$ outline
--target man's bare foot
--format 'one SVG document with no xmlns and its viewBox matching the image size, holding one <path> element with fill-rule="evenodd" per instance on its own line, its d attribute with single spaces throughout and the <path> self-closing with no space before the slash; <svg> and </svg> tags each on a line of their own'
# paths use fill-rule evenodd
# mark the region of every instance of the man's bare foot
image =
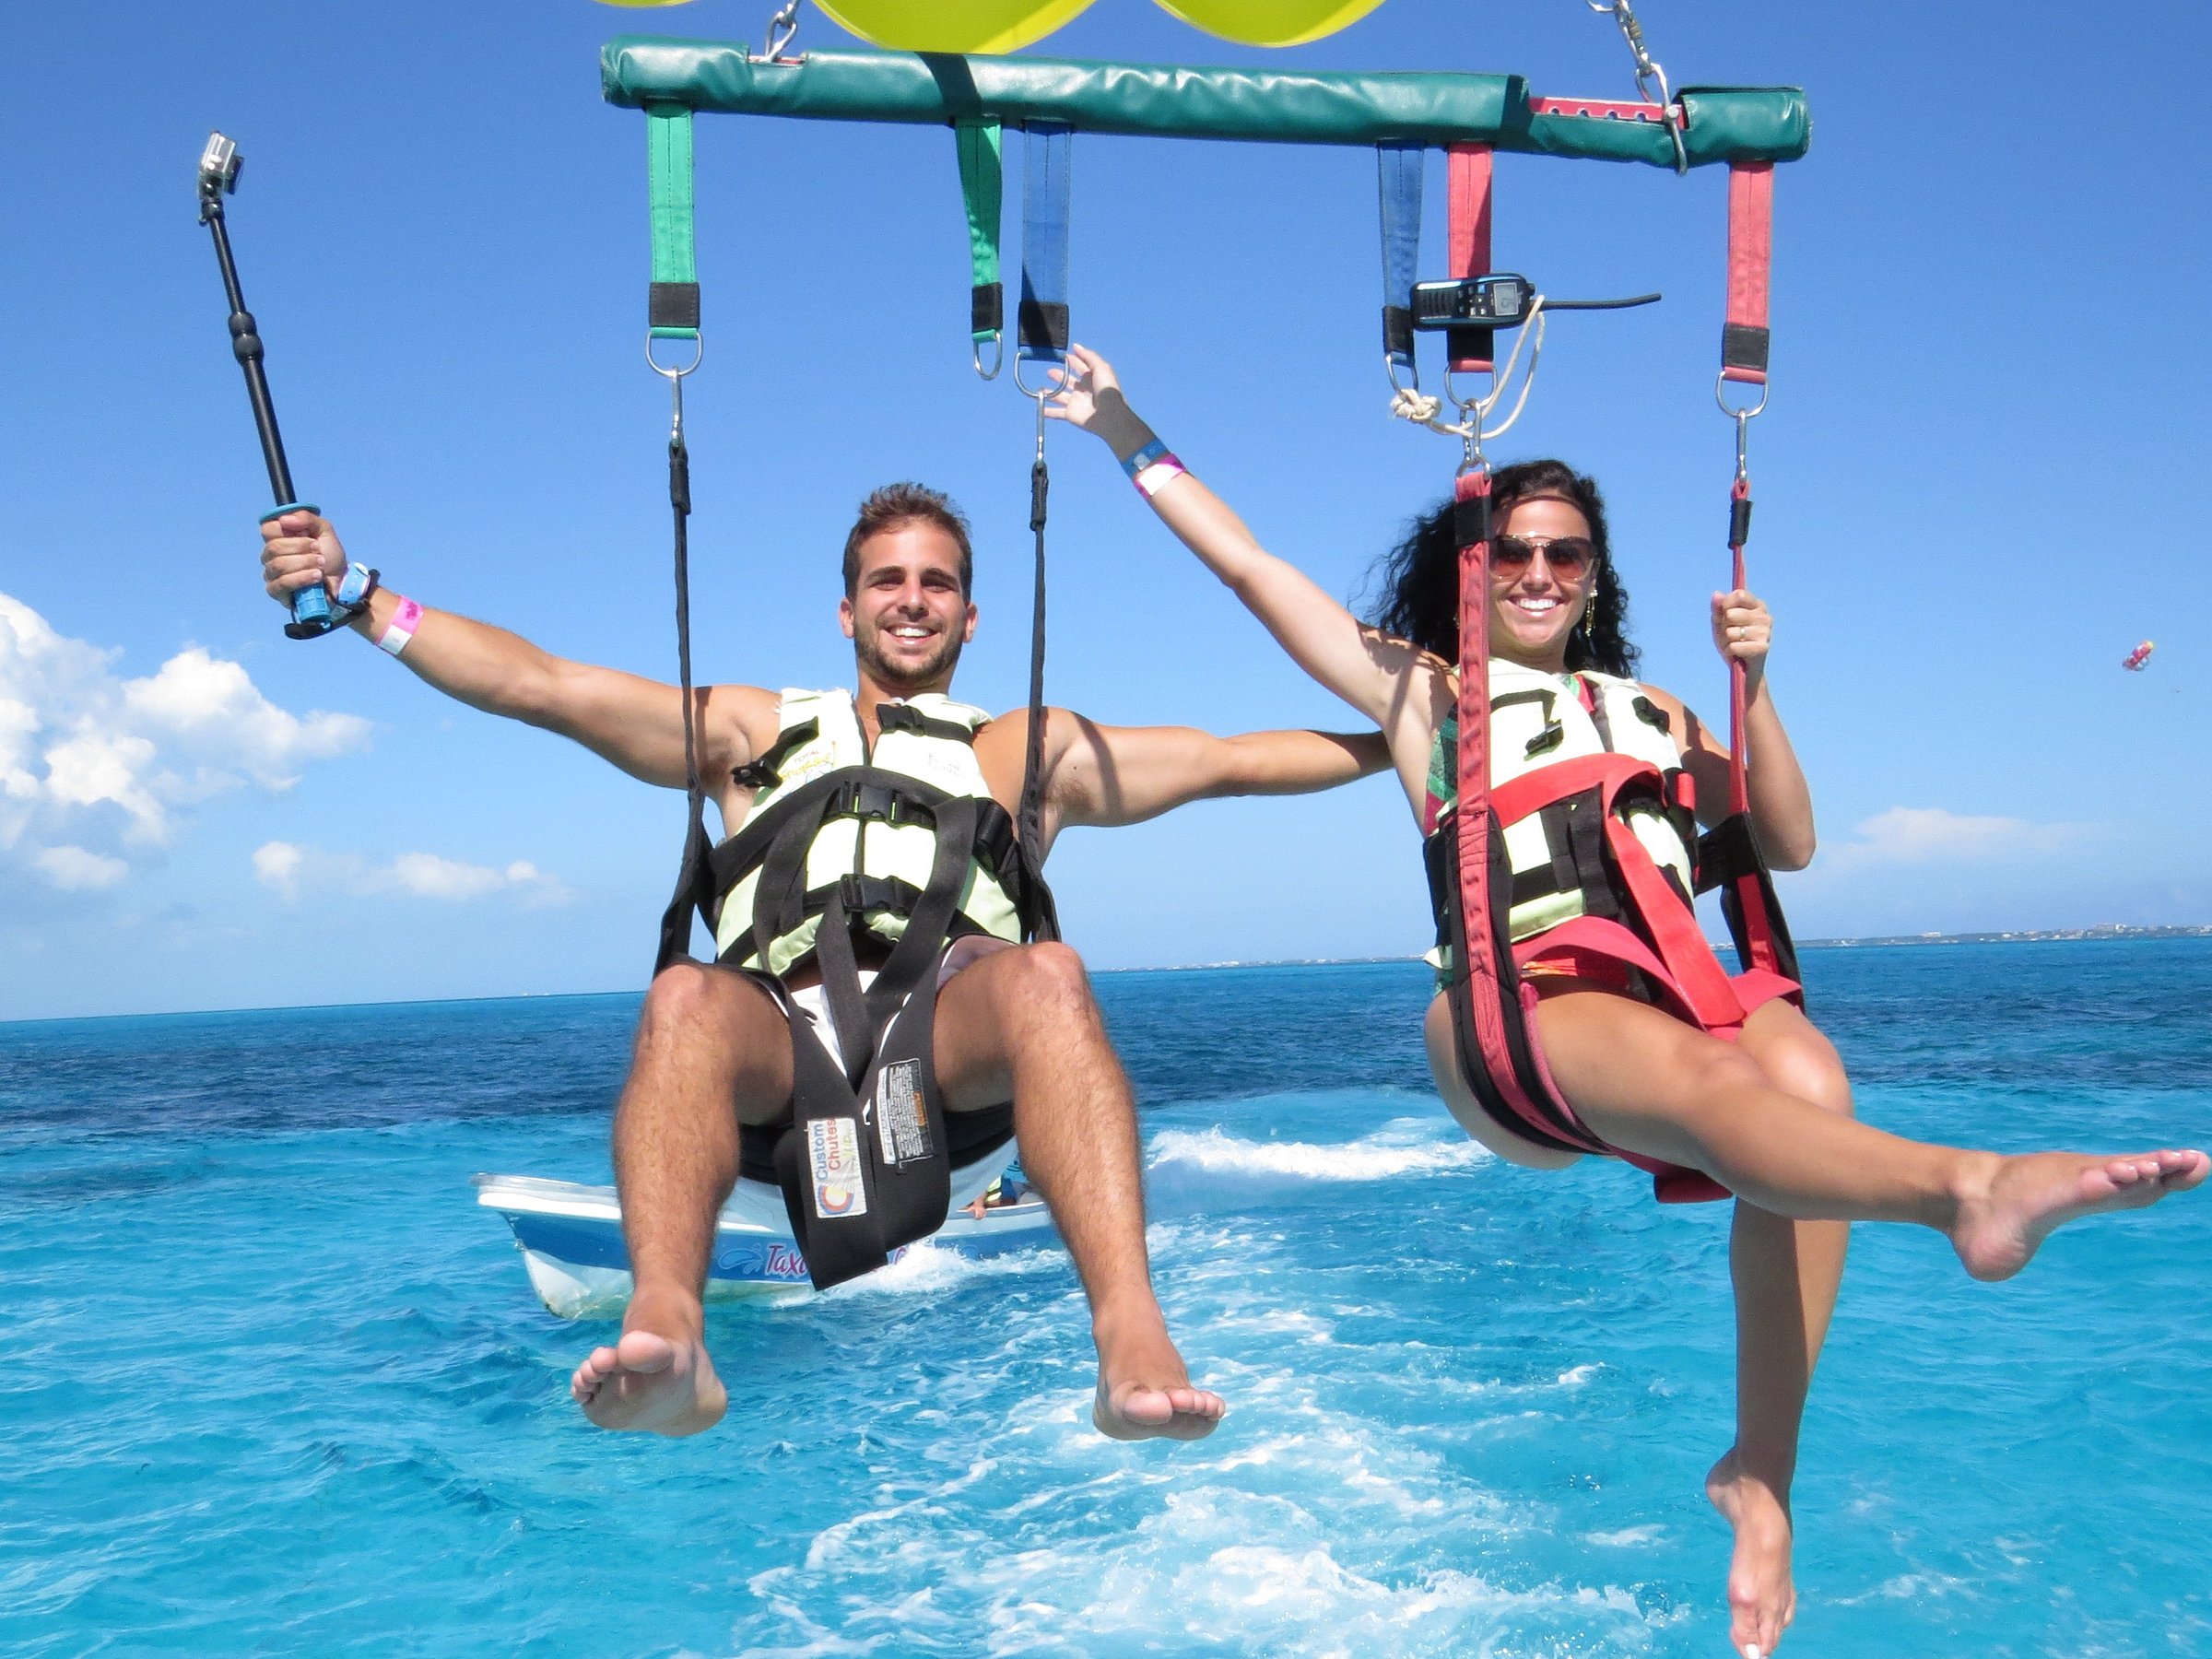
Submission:
<svg viewBox="0 0 2212 1659">
<path fill-rule="evenodd" d="M 1211 1433 L 1227 1412 L 1227 1404 L 1218 1394 L 1191 1387 L 1186 1368 L 1155 1307 L 1149 1316 L 1117 1325 L 1093 1323 L 1101 1362 L 1093 1409 L 1094 1423 L 1100 1432 L 1116 1440 L 1132 1441 L 1152 1438 L 1194 1440 Z"/>
<path fill-rule="evenodd" d="M 604 1429 L 645 1431 L 677 1437 L 698 1433 L 718 1423 L 726 1407 L 726 1392 L 714 1373 L 704 1346 L 701 1311 L 696 1298 L 648 1292 L 632 1297 L 618 1345 L 596 1348 L 573 1374 L 571 1392 L 592 1422 Z"/>
<path fill-rule="evenodd" d="M 2057 1152 L 2003 1158 L 1977 1171 L 1971 1190 L 1961 1197 L 1949 1237 L 1971 1276 L 1983 1280 L 2002 1280 L 2020 1272 L 2049 1233 L 2062 1224 L 2096 1212 L 2147 1206 L 2170 1194 L 2203 1183 L 2212 1163 L 2201 1150 L 2164 1150 L 2113 1159 Z"/>
<path fill-rule="evenodd" d="M 1794 1593 L 1791 1569 L 1793 1528 L 1787 1503 L 1769 1484 L 1744 1472 L 1733 1449 L 1710 1470 L 1705 1486 L 1710 1500 L 1734 1530 L 1735 1543 L 1728 1582 L 1732 1650 L 1747 1659 L 1764 1659 L 1772 1653 L 1794 1616 Z"/>
</svg>

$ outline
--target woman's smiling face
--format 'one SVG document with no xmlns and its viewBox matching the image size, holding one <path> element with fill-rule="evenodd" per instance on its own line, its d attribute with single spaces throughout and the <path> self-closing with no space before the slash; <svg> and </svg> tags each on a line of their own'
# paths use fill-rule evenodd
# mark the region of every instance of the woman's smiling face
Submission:
<svg viewBox="0 0 2212 1659">
<path fill-rule="evenodd" d="M 1570 571 L 1555 570 L 1545 549 L 1550 542 L 1579 540 L 1586 550 L 1593 531 L 1588 520 L 1576 505 L 1554 497 L 1535 497 L 1514 504 L 1496 531 L 1497 538 L 1515 537 L 1534 546 L 1535 553 L 1523 564 L 1508 570 L 1498 558 L 1495 540 L 1490 572 L 1490 650 L 1493 655 L 1555 672 L 1564 671 L 1567 639 L 1587 606 L 1595 568 L 1584 561 Z"/>
</svg>

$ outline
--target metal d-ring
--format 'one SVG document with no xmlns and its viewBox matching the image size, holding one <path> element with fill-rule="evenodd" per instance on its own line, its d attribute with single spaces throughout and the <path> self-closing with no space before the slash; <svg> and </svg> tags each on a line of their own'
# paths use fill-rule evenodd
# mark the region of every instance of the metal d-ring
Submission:
<svg viewBox="0 0 2212 1659">
<path fill-rule="evenodd" d="M 989 369 L 985 370 L 981 359 L 981 340 L 971 340 L 971 361 L 977 374 L 986 382 L 995 380 L 1005 366 L 1004 333 L 1000 331 L 993 334 L 991 337 L 995 348 L 994 360 Z"/>
<path fill-rule="evenodd" d="M 1771 388 L 1767 382 L 1759 382 L 1760 391 L 1757 404 L 1747 408 L 1739 408 L 1730 404 L 1724 395 L 1725 388 L 1729 382 L 1724 369 L 1717 374 L 1714 393 L 1716 403 L 1724 413 L 1740 424 L 1763 413 Z"/>
<path fill-rule="evenodd" d="M 1012 380 L 1018 390 L 1024 395 L 1039 401 L 1041 408 L 1042 402 L 1056 389 L 1051 386 L 1041 388 L 1032 388 L 1022 380 L 1021 370 L 1022 359 L 1018 351 L 1012 373 Z M 1067 359 L 1064 355 L 1060 360 L 1060 372 L 1065 373 L 1065 365 Z"/>
<path fill-rule="evenodd" d="M 1394 394 L 1420 395 L 1420 386 L 1418 361 L 1409 361 L 1406 366 L 1411 375 L 1410 386 L 1400 381 L 1398 362 L 1394 354 L 1385 352 L 1385 371 Z"/>
<path fill-rule="evenodd" d="M 647 362 L 655 373 L 674 382 L 679 382 L 684 377 L 696 371 L 703 358 L 703 334 L 694 332 L 690 336 L 694 347 L 694 356 L 690 363 L 678 367 L 664 365 L 653 355 L 655 338 L 677 336 L 665 336 L 649 334 L 644 348 Z"/>
</svg>

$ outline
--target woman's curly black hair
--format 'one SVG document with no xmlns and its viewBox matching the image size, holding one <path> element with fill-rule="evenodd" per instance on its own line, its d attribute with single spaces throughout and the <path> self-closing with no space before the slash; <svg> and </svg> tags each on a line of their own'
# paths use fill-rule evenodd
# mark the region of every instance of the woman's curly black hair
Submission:
<svg viewBox="0 0 2212 1659">
<path fill-rule="evenodd" d="M 1493 476 L 1492 522 L 1502 526 L 1515 504 L 1535 497 L 1555 497 L 1574 504 L 1588 521 L 1595 553 L 1589 578 L 1597 584 L 1595 602 L 1569 637 L 1565 660 L 1570 670 L 1588 668 L 1626 677 L 1634 677 L 1640 653 L 1625 636 L 1628 595 L 1614 569 L 1602 496 L 1595 483 L 1556 459 L 1539 459 L 1502 467 Z M 1458 549 L 1453 528 L 1453 502 L 1448 499 L 1409 524 L 1406 536 L 1375 566 L 1374 583 L 1381 591 L 1381 606 L 1371 619 L 1376 628 L 1451 662 L 1458 662 Z"/>
</svg>

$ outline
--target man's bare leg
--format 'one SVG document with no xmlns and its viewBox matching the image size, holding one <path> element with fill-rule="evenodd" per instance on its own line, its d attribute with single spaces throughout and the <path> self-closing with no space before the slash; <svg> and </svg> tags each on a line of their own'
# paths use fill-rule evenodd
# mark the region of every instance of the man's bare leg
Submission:
<svg viewBox="0 0 2212 1659">
<path fill-rule="evenodd" d="M 1192 1387 L 1151 1287 L 1145 1239 L 1139 1151 L 1133 1096 L 1106 1035 L 1080 959 L 1064 945 L 1042 944 L 992 951 L 951 979 L 940 991 L 934 1036 L 939 1082 L 950 1110 L 974 1110 L 1014 1100 L 1022 1166 L 1047 1202 L 1088 1296 L 1100 1365 L 1093 1418 L 1100 1431 L 1118 1439 L 1198 1438 L 1212 1431 L 1227 1409 L 1219 1395 Z"/>
<path fill-rule="evenodd" d="M 1730 1251 L 1737 1323 L 1737 1439 L 1707 1476 L 1706 1494 L 1734 1530 L 1735 1544 L 1728 1582 L 1733 1646 L 1738 1653 L 1771 1654 L 1794 1617 L 1792 1488 L 1802 1418 L 1811 1379 L 1835 1305 L 1848 1244 L 1848 1222 L 1793 1221 L 1739 1200 L 1735 1207 Z M 1754 1012 L 1738 1045 L 1774 1087 L 1832 1113 L 1849 1116 L 1853 1108 L 1847 1076 L 1828 1040 L 1790 1004 L 1777 1000 Z"/>
<path fill-rule="evenodd" d="M 618 1344 L 595 1349 L 574 1374 L 571 1390 L 590 1420 L 604 1428 L 688 1436 L 711 1427 L 723 1417 L 727 1397 L 704 1349 L 702 1295 L 720 1209 L 738 1177 L 740 1117 L 766 1122 L 788 1102 L 792 1090 L 788 1027 L 769 995 L 741 976 L 681 963 L 655 977 L 641 1010 L 632 1067 L 619 1104 L 613 1135 L 616 1171 L 634 1286 Z"/>
<path fill-rule="evenodd" d="M 1945 1233 L 1972 1277 L 1992 1281 L 2016 1275 L 2055 1227 L 2095 1212 L 2143 1206 L 2203 1182 L 2212 1164 L 2203 1151 L 2167 1149 L 2114 1157 L 2056 1152 L 2007 1156 L 1912 1142 L 1774 1089 L 1750 1057 L 1656 1009 L 1611 994 L 1579 990 L 1548 996 L 1537 1010 L 1539 1032 L 1553 1077 L 1590 1127 L 1611 1145 L 1703 1171 L 1757 1206 L 1796 1219 L 1913 1221 Z"/>
</svg>

